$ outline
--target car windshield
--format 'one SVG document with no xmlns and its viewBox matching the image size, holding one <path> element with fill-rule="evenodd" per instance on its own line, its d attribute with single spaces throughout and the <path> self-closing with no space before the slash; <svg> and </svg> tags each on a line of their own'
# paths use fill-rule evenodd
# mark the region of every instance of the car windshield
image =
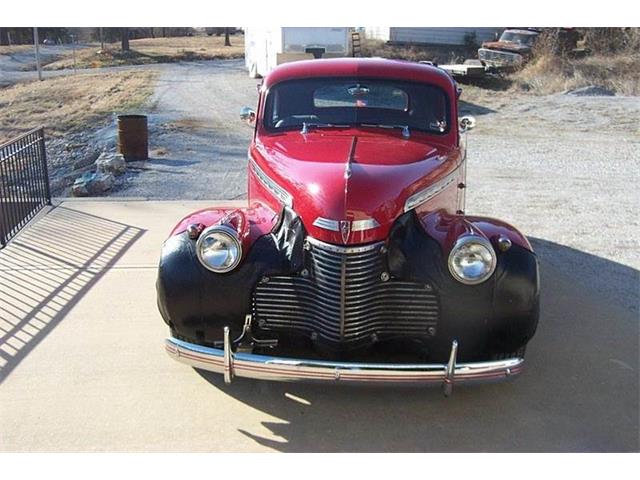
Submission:
<svg viewBox="0 0 640 480">
<path fill-rule="evenodd" d="M 379 79 L 317 78 L 288 81 L 276 85 L 270 89 L 265 106 L 264 123 L 267 130 L 274 131 L 290 129 L 301 129 L 307 126 L 325 127 L 344 126 L 376 126 L 388 128 L 395 127 L 439 134 L 446 133 L 449 127 L 449 112 L 447 96 L 440 88 L 425 84 Z"/>
<path fill-rule="evenodd" d="M 514 32 L 506 31 L 500 36 L 500 41 L 515 43 L 522 45 L 526 45 L 528 46 L 532 45 L 534 39 L 536 35 L 532 34 L 526 34 Z"/>
</svg>

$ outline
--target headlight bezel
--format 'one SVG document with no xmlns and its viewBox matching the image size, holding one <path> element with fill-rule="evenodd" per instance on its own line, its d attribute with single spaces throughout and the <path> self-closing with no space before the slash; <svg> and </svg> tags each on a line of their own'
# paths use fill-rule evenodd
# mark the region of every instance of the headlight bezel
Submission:
<svg viewBox="0 0 640 480">
<path fill-rule="evenodd" d="M 478 285 L 488 280 L 494 274 L 497 264 L 497 254 L 490 241 L 483 237 L 476 235 L 466 235 L 459 238 L 454 245 L 449 254 L 447 263 L 449 271 L 453 278 L 459 282 L 466 285 Z M 467 246 L 470 244 L 477 244 L 487 249 L 491 256 L 491 262 L 489 268 L 485 274 L 481 277 L 473 279 L 466 278 L 458 274 L 454 267 L 454 261 L 455 257 L 463 247 Z"/>
<path fill-rule="evenodd" d="M 242 244 L 239 238 L 237 231 L 228 225 L 218 224 L 206 228 L 200 235 L 196 243 L 196 254 L 201 265 L 211 272 L 221 274 L 230 272 L 237 268 L 241 261 L 243 252 L 242 248 Z M 222 268 L 215 267 L 206 262 L 204 258 L 203 258 L 202 245 L 206 238 L 213 233 L 219 233 L 227 236 L 237 249 L 237 255 L 232 264 Z"/>
</svg>

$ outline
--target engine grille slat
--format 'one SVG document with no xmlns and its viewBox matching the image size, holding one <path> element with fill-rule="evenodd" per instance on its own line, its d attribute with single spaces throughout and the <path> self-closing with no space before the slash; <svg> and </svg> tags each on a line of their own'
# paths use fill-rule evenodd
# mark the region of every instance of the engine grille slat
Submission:
<svg viewBox="0 0 640 480">
<path fill-rule="evenodd" d="M 386 270 L 386 259 L 380 248 L 382 243 L 360 247 L 352 251 L 314 241 L 306 259 L 307 274 L 303 275 L 274 276 L 256 286 L 253 298 L 255 316 L 261 329 L 315 336 L 338 346 L 352 346 L 369 343 L 377 336 L 431 336 L 440 316 L 439 298 L 430 285 L 402 280 L 382 281 L 381 276 Z"/>
</svg>

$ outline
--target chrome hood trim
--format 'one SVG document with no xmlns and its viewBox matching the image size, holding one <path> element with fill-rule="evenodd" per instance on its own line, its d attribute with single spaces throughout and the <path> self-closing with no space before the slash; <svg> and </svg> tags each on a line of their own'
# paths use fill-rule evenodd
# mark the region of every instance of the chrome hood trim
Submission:
<svg viewBox="0 0 640 480">
<path fill-rule="evenodd" d="M 373 218 L 369 218 L 367 219 L 350 221 L 351 228 L 350 231 L 363 231 L 377 228 L 381 225 Z M 319 217 L 312 223 L 316 227 L 331 231 L 340 232 L 340 221 Z M 342 220 L 342 222 L 347 221 L 348 223 L 348 220 Z"/>
</svg>

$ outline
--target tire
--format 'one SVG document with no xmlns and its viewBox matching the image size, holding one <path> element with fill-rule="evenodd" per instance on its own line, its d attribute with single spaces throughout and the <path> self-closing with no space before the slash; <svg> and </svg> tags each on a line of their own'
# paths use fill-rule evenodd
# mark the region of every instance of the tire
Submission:
<svg viewBox="0 0 640 480">
<path fill-rule="evenodd" d="M 491 359 L 494 360 L 502 360 L 506 359 L 519 357 L 524 358 L 526 350 L 526 344 L 514 352 L 504 352 L 496 353 L 492 354 Z"/>
</svg>

